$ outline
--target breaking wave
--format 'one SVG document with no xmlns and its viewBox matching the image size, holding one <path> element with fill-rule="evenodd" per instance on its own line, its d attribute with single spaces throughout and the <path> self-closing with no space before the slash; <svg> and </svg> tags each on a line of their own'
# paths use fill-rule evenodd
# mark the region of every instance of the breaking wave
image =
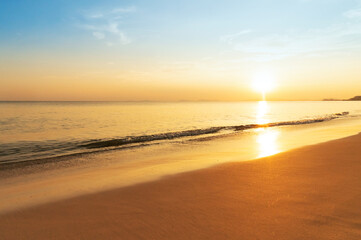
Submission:
<svg viewBox="0 0 361 240">
<path fill-rule="evenodd" d="M 131 144 L 163 140 L 168 140 L 185 137 L 199 136 L 209 134 L 215 134 L 220 132 L 224 130 L 228 130 L 239 131 L 257 128 L 274 127 L 278 126 L 295 125 L 308 124 L 329 121 L 338 117 L 347 115 L 349 112 L 344 112 L 326 116 L 321 118 L 307 119 L 300 120 L 294 121 L 288 121 L 271 123 L 263 124 L 251 124 L 231 126 L 226 126 L 212 127 L 204 129 L 198 129 L 182 131 L 157 134 L 152 135 L 132 136 L 122 138 L 106 140 L 98 139 L 100 140 L 93 140 L 92 142 L 81 145 L 80 147 L 89 148 L 99 148 L 119 146 Z"/>
</svg>

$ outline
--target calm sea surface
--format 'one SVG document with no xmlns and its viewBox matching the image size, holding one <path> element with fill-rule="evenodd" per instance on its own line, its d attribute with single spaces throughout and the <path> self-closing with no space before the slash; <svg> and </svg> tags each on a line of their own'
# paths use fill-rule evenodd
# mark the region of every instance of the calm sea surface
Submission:
<svg viewBox="0 0 361 240">
<path fill-rule="evenodd" d="M 208 134 L 213 134 L 227 129 L 227 126 L 238 126 L 238 130 L 244 126 L 253 127 L 249 124 L 258 124 L 288 122 L 287 124 L 298 124 L 306 120 L 311 123 L 315 120 L 329 120 L 335 117 L 347 118 L 361 115 L 361 102 L 242 102 L 222 103 L 218 102 L 154 103 L 95 102 L 0 102 L 0 164 L 46 158 L 91 151 L 107 148 L 130 146 L 152 142 Z M 334 114 L 348 112 L 341 116 Z"/>
</svg>

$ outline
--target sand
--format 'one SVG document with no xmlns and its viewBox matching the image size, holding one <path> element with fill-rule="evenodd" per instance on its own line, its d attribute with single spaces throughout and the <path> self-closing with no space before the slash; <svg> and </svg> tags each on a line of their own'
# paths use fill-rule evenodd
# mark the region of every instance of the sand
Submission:
<svg viewBox="0 0 361 240">
<path fill-rule="evenodd" d="M 0 216 L 0 239 L 216 239 L 361 239 L 361 134 L 354 136 L 316 145 L 301 148 L 262 159 L 244 162 L 228 163 L 205 169 L 166 177 L 159 180 L 118 189 L 74 198 L 17 211 Z"/>
</svg>

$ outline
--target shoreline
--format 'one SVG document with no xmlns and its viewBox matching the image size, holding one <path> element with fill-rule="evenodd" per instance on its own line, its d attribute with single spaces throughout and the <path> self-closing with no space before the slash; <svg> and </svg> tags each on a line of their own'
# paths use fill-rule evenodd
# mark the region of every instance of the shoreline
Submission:
<svg viewBox="0 0 361 240">
<path fill-rule="evenodd" d="M 46 164 L 34 165 L 14 169 L 0 170 L 0 196 L 2 196 L 0 207 L 0 214 L 15 211 L 75 197 L 119 188 L 156 180 L 166 176 L 202 169 L 229 162 L 251 161 L 263 157 L 309 145 L 320 143 L 353 135 L 357 133 L 361 126 L 361 122 L 357 119 L 344 119 L 308 125 L 286 126 L 274 128 L 257 129 L 256 131 L 245 132 L 240 134 L 229 134 L 208 139 L 194 140 L 184 143 L 163 144 L 150 146 L 133 150 L 110 151 L 82 156 L 77 158 L 66 158 L 62 161 L 50 162 Z"/>
<path fill-rule="evenodd" d="M 232 134 L 240 133 L 243 131 L 286 126 L 294 126 L 314 124 L 331 121 L 337 119 L 342 119 L 342 117 L 349 115 L 349 112 L 340 112 L 325 115 L 321 117 L 308 118 L 295 120 L 264 123 L 262 123 L 222 126 L 216 126 L 204 128 L 183 130 L 179 131 L 150 134 L 148 135 L 125 136 L 112 139 L 110 138 L 74 142 L 73 144 L 77 147 L 71 151 L 43 157 L 36 157 L 33 159 L 0 160 L 0 168 L 5 169 L 20 168 L 26 166 L 40 164 L 45 164 L 49 162 L 60 161 L 68 158 L 85 156 L 88 154 L 93 154 L 115 150 L 123 150 L 148 146 L 155 144 L 170 143 L 173 141 L 184 141 L 215 137 L 222 134 L 223 131 L 228 131 Z M 57 150 L 55 147 L 53 151 Z"/>
<path fill-rule="evenodd" d="M 361 132 L 357 135 L 301 148 L 252 161 L 225 163 L 208 168 L 165 177 L 159 180 L 82 196 L 8 213 L 0 216 L 0 238 L 5 239 L 168 239 L 322 239 L 361 239 L 361 195 L 359 191 L 361 187 L 361 148 Z"/>
</svg>

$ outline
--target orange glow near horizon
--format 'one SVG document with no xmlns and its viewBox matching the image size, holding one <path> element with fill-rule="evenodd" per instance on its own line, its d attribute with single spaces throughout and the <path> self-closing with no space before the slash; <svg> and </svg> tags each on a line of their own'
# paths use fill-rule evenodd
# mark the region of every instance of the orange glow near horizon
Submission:
<svg viewBox="0 0 361 240">
<path fill-rule="evenodd" d="M 214 69 L 210 63 L 202 68 L 168 68 L 164 70 L 160 63 L 155 62 L 153 69 L 139 60 L 138 69 L 130 71 L 132 67 L 131 63 L 106 65 L 99 62 L 92 63 L 86 59 L 76 58 L 75 60 L 59 59 L 56 63 L 62 61 L 63 63 L 56 64 L 49 60 L 49 66 L 45 69 L 36 59 L 35 52 L 32 61 L 26 58 L 23 59 L 25 66 L 17 66 L 7 63 L 0 71 L 2 78 L 0 82 L 0 101 L 7 101 L 184 101 L 258 101 L 265 97 L 269 101 L 284 101 L 321 100 L 325 98 L 346 99 L 358 95 L 361 85 L 356 70 L 345 68 L 331 75 L 323 71 L 322 67 L 313 71 L 303 68 L 298 71 L 291 72 L 288 65 L 276 66 L 271 66 L 277 74 L 277 77 L 267 73 L 254 74 L 254 69 L 259 67 L 250 65 L 241 69 L 233 69 L 222 71 Z M 338 80 L 343 78 L 343 82 Z M 61 64 L 65 65 L 60 68 Z"/>
</svg>

